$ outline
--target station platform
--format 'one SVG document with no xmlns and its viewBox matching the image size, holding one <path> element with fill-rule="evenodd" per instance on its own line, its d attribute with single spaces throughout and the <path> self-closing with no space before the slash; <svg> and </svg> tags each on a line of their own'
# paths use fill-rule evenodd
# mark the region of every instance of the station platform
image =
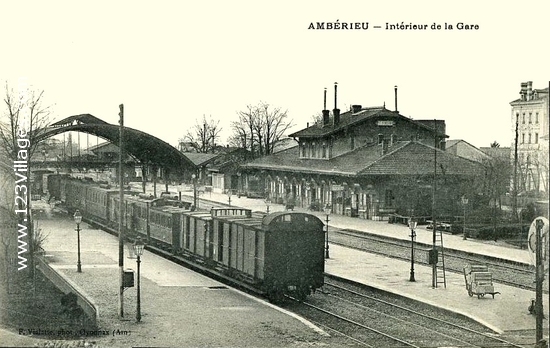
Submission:
<svg viewBox="0 0 550 348">
<path fill-rule="evenodd" d="M 330 244 L 330 257 L 326 262 L 326 272 L 334 275 L 378 288 L 453 311 L 471 318 L 499 333 L 518 330 L 535 330 L 535 316 L 528 312 L 531 299 L 535 299 L 535 292 L 521 289 L 494 282 L 496 294 L 494 300 L 490 294 L 480 299 L 468 295 L 463 274 L 446 272 L 446 287 L 439 283 L 437 288 L 432 288 L 432 267 L 415 264 L 415 282 L 409 282 L 410 262 L 402 261 L 391 258 Z M 463 236 L 443 232 L 443 244 L 445 248 L 455 249 L 470 253 L 485 255 L 522 264 L 531 264 L 532 260 L 528 250 L 509 245 L 502 241 L 482 241 L 471 239 L 464 240 Z M 381 221 L 375 221 L 349 217 L 331 213 L 329 217 L 329 244 L 330 242 L 330 228 L 350 229 L 410 241 L 410 229 L 406 225 Z M 266 211 L 267 206 L 263 200 L 232 197 L 232 204 L 255 210 Z M 422 225 L 416 229 L 416 242 L 431 245 L 433 240 L 433 231 Z M 550 315 L 548 294 L 542 297 L 546 317 L 543 323 L 547 337 Z M 216 193 L 207 193 L 200 198 L 209 200 L 227 203 L 227 195 Z M 326 221 L 325 213 L 296 208 L 293 211 L 304 211 L 318 216 L 321 220 Z M 284 210 L 284 206 L 279 204 L 269 204 L 270 212 Z M 544 284 L 549 284 L 547 279 Z"/>
<path fill-rule="evenodd" d="M 66 280 L 98 308 L 99 315 L 98 319 L 99 334 L 85 338 L 96 343 L 98 347 L 266 347 L 301 347 L 307 343 L 331 346 L 332 337 L 308 321 L 274 305 L 225 285 L 167 260 L 146 250 L 141 258 L 141 321 L 136 323 L 136 287 L 128 288 L 124 293 L 124 318 L 118 318 L 119 267 L 118 262 L 118 238 L 92 227 L 85 223 L 81 223 L 80 239 L 82 272 L 77 273 L 77 235 L 74 222 L 65 214 L 58 218 L 37 220 L 38 226 L 48 237 L 44 246 L 48 265 Z M 136 259 L 130 259 L 129 245 L 124 246 L 124 268 L 137 270 Z"/>
</svg>

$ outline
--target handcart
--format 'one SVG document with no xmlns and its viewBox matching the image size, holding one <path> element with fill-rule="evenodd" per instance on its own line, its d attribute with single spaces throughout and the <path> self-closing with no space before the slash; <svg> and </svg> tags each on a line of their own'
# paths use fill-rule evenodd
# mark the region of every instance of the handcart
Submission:
<svg viewBox="0 0 550 348">
<path fill-rule="evenodd" d="M 485 265 L 468 265 L 464 267 L 464 274 L 466 286 L 467 291 L 469 296 L 477 295 L 478 298 L 484 297 L 487 294 L 491 294 L 494 300 L 495 294 L 500 294 L 500 292 L 495 292 L 492 280 L 492 273 L 488 271 L 488 267 Z"/>
</svg>

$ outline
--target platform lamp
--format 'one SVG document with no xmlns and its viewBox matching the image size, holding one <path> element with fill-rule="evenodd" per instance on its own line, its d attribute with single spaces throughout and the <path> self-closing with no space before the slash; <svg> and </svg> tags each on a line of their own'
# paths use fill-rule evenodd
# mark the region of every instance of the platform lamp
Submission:
<svg viewBox="0 0 550 348">
<path fill-rule="evenodd" d="M 82 215 L 79 210 L 76 210 L 73 217 L 76 224 L 77 238 L 77 272 L 80 273 L 82 272 L 81 268 L 80 247 L 80 224 L 82 221 Z"/>
<path fill-rule="evenodd" d="M 332 209 L 332 207 L 330 203 L 329 203 L 325 205 L 324 211 L 326 215 L 326 229 L 325 248 L 325 258 L 328 259 L 329 257 L 329 246 L 328 239 L 329 221 L 329 217 L 331 213 Z"/>
<path fill-rule="evenodd" d="M 408 223 L 411 233 L 410 235 L 411 239 L 411 262 L 410 277 L 409 281 L 413 282 L 415 281 L 414 266 L 414 240 L 416 236 L 415 230 L 417 226 L 417 222 L 414 219 L 410 218 Z"/>
<path fill-rule="evenodd" d="M 141 317 L 141 312 L 140 289 L 140 266 L 141 260 L 140 258 L 143 253 L 143 252 L 145 245 L 139 236 L 134 242 L 133 246 L 134 252 L 137 257 L 136 264 L 137 262 L 137 300 L 136 321 L 140 323 Z"/>
</svg>

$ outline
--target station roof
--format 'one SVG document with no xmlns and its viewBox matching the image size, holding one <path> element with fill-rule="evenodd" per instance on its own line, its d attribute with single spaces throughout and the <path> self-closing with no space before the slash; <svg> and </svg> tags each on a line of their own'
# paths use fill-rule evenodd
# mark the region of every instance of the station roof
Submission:
<svg viewBox="0 0 550 348">
<path fill-rule="evenodd" d="M 312 174 L 318 174 L 346 176 L 352 177 L 357 176 L 382 175 L 433 175 L 434 169 L 434 150 L 437 154 L 437 173 L 452 175 L 473 175 L 480 169 L 480 165 L 474 161 L 463 158 L 415 141 L 401 141 L 388 148 L 387 152 L 382 154 L 380 145 L 364 146 L 342 155 L 329 159 L 299 158 L 299 146 L 241 165 L 243 169 L 274 170 Z"/>
<path fill-rule="evenodd" d="M 195 170 L 195 164 L 174 147 L 158 138 L 144 132 L 128 127 L 124 127 L 123 138 L 123 150 L 131 155 L 142 163 L 158 166 L 160 168 L 164 168 L 171 172 L 177 172 Z M 82 114 L 68 117 L 52 124 L 41 134 L 37 137 L 37 141 L 65 132 L 74 131 L 91 134 L 107 140 L 118 146 L 120 137 L 120 129 L 119 125 L 110 124 L 90 114 Z"/>
<path fill-rule="evenodd" d="M 299 131 L 289 135 L 289 137 L 296 138 L 311 138 L 324 137 L 338 132 L 344 129 L 357 125 L 370 119 L 384 119 L 403 120 L 414 124 L 418 127 L 433 131 L 434 127 L 430 124 L 434 122 L 430 119 L 427 124 L 426 120 L 414 120 L 404 116 L 395 111 L 391 111 L 382 106 L 380 107 L 369 107 L 363 108 L 357 112 L 347 111 L 340 114 L 340 119 L 339 123 L 335 124 L 333 118 L 329 124 L 321 126 L 315 124 Z M 440 135 L 447 137 L 444 133 Z"/>
</svg>

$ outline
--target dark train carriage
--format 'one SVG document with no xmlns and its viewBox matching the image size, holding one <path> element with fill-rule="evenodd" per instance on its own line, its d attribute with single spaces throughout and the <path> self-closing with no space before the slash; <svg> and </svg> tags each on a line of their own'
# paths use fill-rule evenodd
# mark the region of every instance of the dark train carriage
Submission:
<svg viewBox="0 0 550 348">
<path fill-rule="evenodd" d="M 180 241 L 180 237 L 182 229 L 182 221 L 181 214 L 187 210 L 182 208 L 166 205 L 157 206 L 154 201 L 149 210 L 149 232 L 150 240 L 165 249 L 171 249 L 172 252 L 175 252 L 181 248 Z"/>
<path fill-rule="evenodd" d="M 54 201 L 57 200 L 61 200 L 61 188 L 60 190 L 61 179 L 60 175 L 56 174 L 49 174 L 47 177 L 47 190 L 49 195 L 49 199 Z"/>
<path fill-rule="evenodd" d="M 72 178 L 67 178 L 65 186 L 65 203 L 68 212 L 71 216 L 76 210 L 80 210 L 83 214 L 87 211 L 86 202 L 86 197 L 88 188 L 91 184 L 89 182 L 78 179 Z"/>
<path fill-rule="evenodd" d="M 310 292 L 322 286 L 324 282 L 324 241 L 323 222 L 315 216 L 303 213 L 285 212 L 278 212 L 266 216 L 263 220 L 263 229 L 265 233 L 264 287 L 269 293 L 286 292 L 293 292 L 301 298 L 307 296 Z"/>
<path fill-rule="evenodd" d="M 130 217 L 129 220 L 129 227 L 131 231 L 140 235 L 145 241 L 149 241 L 150 234 L 149 233 L 149 212 L 150 206 L 153 200 L 150 197 L 137 195 L 125 195 L 126 205 L 126 216 Z"/>
<path fill-rule="evenodd" d="M 87 216 L 97 219 L 102 223 L 108 222 L 109 218 L 109 204 L 112 200 L 111 201 L 111 196 L 118 194 L 118 190 L 105 187 L 92 185 L 90 184 L 87 189 L 85 199 L 85 205 L 86 211 L 82 213 Z"/>
</svg>

